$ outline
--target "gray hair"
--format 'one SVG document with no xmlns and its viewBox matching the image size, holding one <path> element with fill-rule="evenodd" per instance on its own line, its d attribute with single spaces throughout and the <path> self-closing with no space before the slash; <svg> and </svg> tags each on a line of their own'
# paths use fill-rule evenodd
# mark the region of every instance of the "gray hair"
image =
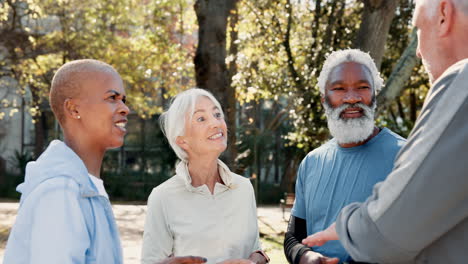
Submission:
<svg viewBox="0 0 468 264">
<path fill-rule="evenodd" d="M 348 62 L 355 62 L 364 65 L 370 72 L 372 76 L 373 80 L 373 87 L 376 95 L 382 89 L 383 85 L 383 81 L 377 68 L 374 61 L 369 54 L 357 49 L 346 49 L 332 52 L 327 58 L 323 65 L 322 70 L 318 78 L 318 86 L 322 95 L 326 94 L 325 93 L 325 87 L 331 71 L 337 66 L 343 63 Z"/>
<path fill-rule="evenodd" d="M 427 14 L 429 18 L 433 18 L 435 15 L 440 2 L 440 0 L 425 0 L 424 1 L 428 2 L 426 4 L 426 14 Z M 464 14 L 468 15 L 468 1 L 464 0 L 451 0 L 457 9 L 461 10 Z M 423 1 L 423 0 L 419 0 L 419 1 Z"/>
<path fill-rule="evenodd" d="M 197 88 L 192 88 L 180 93 L 173 98 L 167 111 L 162 114 L 159 119 L 161 128 L 169 143 L 180 160 L 187 161 L 188 155 L 181 147 L 177 145 L 176 141 L 177 137 L 185 135 L 185 124 L 188 116 L 190 121 L 194 112 L 197 99 L 204 96 L 211 100 L 224 116 L 221 105 L 211 93 L 206 90 Z"/>
</svg>

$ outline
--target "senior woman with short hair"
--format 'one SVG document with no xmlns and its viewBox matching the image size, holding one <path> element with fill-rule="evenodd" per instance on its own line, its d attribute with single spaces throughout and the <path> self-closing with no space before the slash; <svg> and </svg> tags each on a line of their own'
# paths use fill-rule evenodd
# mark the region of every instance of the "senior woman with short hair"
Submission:
<svg viewBox="0 0 468 264">
<path fill-rule="evenodd" d="M 252 186 L 249 180 L 232 172 L 219 158 L 220 154 L 227 149 L 227 129 L 222 109 L 218 101 L 206 90 L 193 88 L 176 95 L 168 110 L 160 118 L 162 128 L 172 148 L 180 160 L 176 167 L 176 175 L 154 189 L 148 199 L 148 207 L 143 237 L 142 264 L 151 264 L 171 256 L 196 255 L 207 258 L 207 263 L 239 264 L 268 263 L 268 257 L 261 251 L 257 221 L 255 198 Z"/>
</svg>

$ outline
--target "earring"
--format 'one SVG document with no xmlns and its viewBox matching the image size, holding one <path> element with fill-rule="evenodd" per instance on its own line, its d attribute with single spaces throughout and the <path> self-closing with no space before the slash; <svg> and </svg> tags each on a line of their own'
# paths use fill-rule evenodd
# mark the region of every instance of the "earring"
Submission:
<svg viewBox="0 0 468 264">
<path fill-rule="evenodd" d="M 77 118 L 78 119 L 80 119 L 82 117 L 78 115 Z"/>
</svg>

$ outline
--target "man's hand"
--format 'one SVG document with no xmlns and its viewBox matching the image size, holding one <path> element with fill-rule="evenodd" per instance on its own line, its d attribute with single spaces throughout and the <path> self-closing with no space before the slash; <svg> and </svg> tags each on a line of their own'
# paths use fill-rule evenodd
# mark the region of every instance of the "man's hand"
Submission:
<svg viewBox="0 0 468 264">
<path fill-rule="evenodd" d="M 266 258 L 261 254 L 257 252 L 255 252 L 251 254 L 248 259 L 254 263 L 257 264 L 266 264 L 267 262 Z"/>
<path fill-rule="evenodd" d="M 306 251 L 301 257 L 299 264 L 337 264 L 339 263 L 339 259 L 337 258 L 332 258 L 326 257 L 322 255 L 319 253 L 311 251 Z"/>
<path fill-rule="evenodd" d="M 202 257 L 196 256 L 184 256 L 180 257 L 170 257 L 160 262 L 154 263 L 157 264 L 189 264 L 202 263 L 206 263 L 207 261 L 207 259 Z"/>
<path fill-rule="evenodd" d="M 219 264 L 256 264 L 250 260 L 246 259 L 229 259 L 231 260 L 226 260 L 222 262 L 218 263 Z"/>
<path fill-rule="evenodd" d="M 304 244 L 310 247 L 315 246 L 321 246 L 323 245 L 327 242 L 331 240 L 339 240 L 338 234 L 336 233 L 335 224 L 336 223 L 331 224 L 328 228 L 324 230 L 311 235 L 306 238 L 302 240 L 302 244 Z"/>
</svg>

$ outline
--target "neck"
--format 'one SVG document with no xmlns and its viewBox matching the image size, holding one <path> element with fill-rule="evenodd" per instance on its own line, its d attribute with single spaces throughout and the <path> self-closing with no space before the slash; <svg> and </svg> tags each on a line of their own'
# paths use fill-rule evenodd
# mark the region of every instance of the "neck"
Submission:
<svg viewBox="0 0 468 264">
<path fill-rule="evenodd" d="M 454 24 L 453 27 L 452 32 L 448 38 L 444 39 L 442 45 L 442 51 L 441 51 L 444 55 L 446 67 L 444 68 L 446 69 L 458 62 L 464 59 L 468 59 L 468 51 L 466 47 L 466 43 L 468 43 L 468 34 L 466 34 L 466 29 L 468 26 L 468 16 L 459 11 L 457 18 L 459 22 Z"/>
<path fill-rule="evenodd" d="M 94 148 L 89 144 L 79 144 L 83 142 L 72 137 L 65 136 L 64 143 L 74 151 L 78 155 L 85 165 L 89 173 L 98 178 L 100 178 L 100 173 L 102 162 L 104 156 L 105 150 L 97 150 L 94 146 Z"/>
<path fill-rule="evenodd" d="M 214 188 L 216 183 L 221 181 L 218 169 L 217 158 L 190 158 L 189 156 L 188 163 L 188 169 L 190 176 L 192 180 L 192 185 L 195 187 L 201 186 L 206 184 L 212 194 L 214 193 Z"/>
<path fill-rule="evenodd" d="M 377 135 L 380 131 L 381 130 L 377 127 L 374 127 L 374 129 L 372 133 L 368 138 L 363 141 L 359 142 L 345 143 L 339 143 L 339 147 L 340 146 L 344 148 L 348 148 L 355 147 L 366 144 L 367 142 Z"/>
</svg>

